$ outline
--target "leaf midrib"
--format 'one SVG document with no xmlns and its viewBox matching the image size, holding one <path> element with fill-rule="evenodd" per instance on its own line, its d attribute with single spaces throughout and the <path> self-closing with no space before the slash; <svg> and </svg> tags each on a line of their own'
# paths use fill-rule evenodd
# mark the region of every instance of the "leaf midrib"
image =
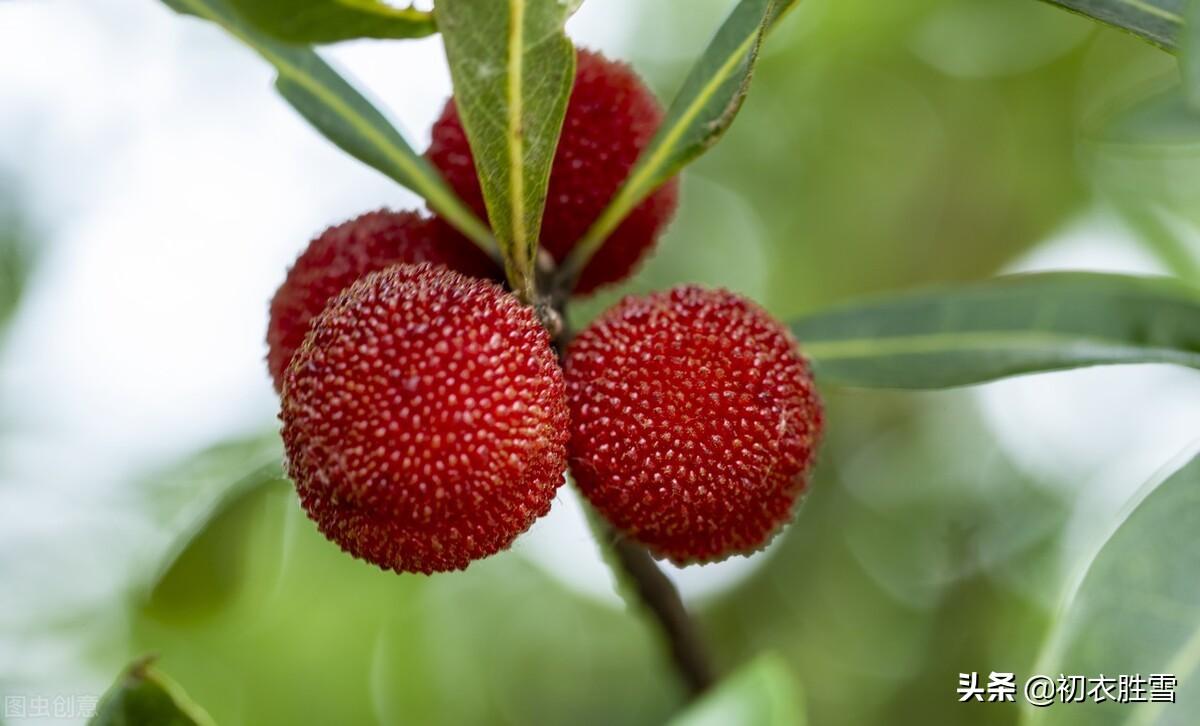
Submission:
<svg viewBox="0 0 1200 726">
<path fill-rule="evenodd" d="M 686 131 L 689 125 L 709 102 L 717 90 L 731 75 L 746 53 L 751 49 L 762 29 L 756 28 L 737 48 L 702 89 L 692 104 L 688 106 L 675 125 L 667 133 L 651 155 L 642 169 L 629 180 L 628 188 L 637 189 L 646 183 L 646 178 L 652 177 L 653 173 L 664 166 L 671 150 Z"/>
<path fill-rule="evenodd" d="M 524 249 L 527 237 L 524 215 L 524 142 L 522 127 L 523 40 L 525 5 L 524 0 L 510 0 L 509 34 L 507 50 L 509 58 L 507 131 L 509 138 L 509 171 L 511 244 L 517 249 Z M 524 267 L 525 259 L 519 262 Z"/>
<path fill-rule="evenodd" d="M 326 103 L 337 110 L 339 114 L 349 120 L 355 129 L 387 151 L 389 159 L 398 164 L 415 177 L 419 177 L 418 168 L 403 154 L 397 151 L 391 143 L 371 125 L 366 122 L 337 96 L 328 92 L 327 88 L 311 76 L 233 27 L 223 26 L 232 34 L 248 45 L 254 48 L 282 73 L 288 75 Z M 202 0 L 178 0 L 211 21 L 223 25 L 218 15 L 212 13 L 207 3 Z"/>
<path fill-rule="evenodd" d="M 963 333 L 941 333 L 873 338 L 854 338 L 809 342 L 801 341 L 801 352 L 817 361 L 848 360 L 876 357 L 883 355 L 912 355 L 979 351 L 1004 351 L 1040 349 L 1064 344 L 1089 345 L 1130 352 L 1153 353 L 1167 359 L 1178 360 L 1194 367 L 1200 367 L 1200 352 L 1184 351 L 1179 349 L 1133 345 L 1119 339 L 1051 332 L 994 330 Z"/>
<path fill-rule="evenodd" d="M 1130 7 L 1175 23 L 1183 23 L 1183 17 L 1170 11 L 1139 0 L 1117 0 Z"/>
<path fill-rule="evenodd" d="M 643 190 L 651 179 L 665 166 L 680 139 L 686 132 L 690 123 L 699 115 L 721 86 L 728 79 L 763 31 L 763 27 L 759 24 L 736 48 L 705 85 L 672 126 L 661 136 L 644 163 L 638 163 L 634 171 L 576 246 L 577 254 L 573 254 L 567 264 L 572 275 L 578 275 L 597 247 L 616 227 L 634 205 L 634 200 L 640 200 L 644 195 Z M 766 13 L 770 13 L 773 2 L 767 4 Z"/>
</svg>

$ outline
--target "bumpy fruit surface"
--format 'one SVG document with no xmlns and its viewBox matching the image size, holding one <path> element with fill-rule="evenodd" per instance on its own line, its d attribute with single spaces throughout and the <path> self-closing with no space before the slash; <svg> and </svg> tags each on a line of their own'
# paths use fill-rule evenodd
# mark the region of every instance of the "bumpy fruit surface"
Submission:
<svg viewBox="0 0 1200 726">
<path fill-rule="evenodd" d="M 389 570 L 426 573 L 458 569 L 504 548 L 548 510 L 565 471 L 568 418 L 562 374 L 546 333 L 530 310 L 493 283 L 466 277 L 441 266 L 400 264 L 365 276 L 338 296 L 314 321 L 312 329 L 286 373 L 280 416 L 290 475 L 297 487 L 303 507 L 325 535 L 353 555 Z"/>
<path fill-rule="evenodd" d="M 487 255 L 441 220 L 424 218 L 416 213 L 381 210 L 368 213 L 328 229 L 312 241 L 294 264 L 271 302 L 268 332 L 268 367 L 277 391 L 281 390 L 284 372 L 308 331 L 311 322 L 337 294 L 364 275 L 399 262 L 441 264 L 467 275 L 479 277 L 497 277 L 501 272 Z"/>
<path fill-rule="evenodd" d="M 727 291 L 685 286 L 644 297 L 627 297 L 584 331 L 568 349 L 566 379 L 572 422 L 570 457 L 572 473 L 584 494 L 613 524 L 660 555 L 681 564 L 714 560 L 760 549 L 790 517 L 795 499 L 802 490 L 822 428 L 822 411 L 807 365 L 788 331 L 754 303 Z"/>
<path fill-rule="evenodd" d="M 577 53 L 577 71 L 551 173 L 539 243 L 560 263 L 606 206 L 660 125 L 664 113 L 655 97 L 628 65 L 608 60 L 598 53 L 582 50 Z M 623 221 L 591 259 L 581 276 L 575 291 L 581 294 L 627 277 L 652 246 L 673 215 L 678 202 L 678 181 L 673 178 L 644 200 Z M 455 190 L 481 218 L 487 219 L 485 206 L 468 141 L 452 98 L 433 128 L 432 143 L 427 155 Z"/>
</svg>

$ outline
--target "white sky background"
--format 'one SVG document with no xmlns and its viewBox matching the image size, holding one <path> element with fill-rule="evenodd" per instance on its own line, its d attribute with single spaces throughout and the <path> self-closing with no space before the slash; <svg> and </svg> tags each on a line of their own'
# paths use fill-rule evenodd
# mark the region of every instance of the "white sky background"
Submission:
<svg viewBox="0 0 1200 726">
<path fill-rule="evenodd" d="M 379 206 L 417 206 L 415 197 L 323 141 L 272 92 L 270 67 L 210 25 L 177 16 L 153 0 L 5 0 L 0 3 L 0 170 L 15 173 L 47 248 L 33 286 L 0 359 L 0 407 L 11 428 L 0 441 L 0 574 L 0 631 L 10 631 L 29 615 L 6 601 L 6 593 L 37 591 L 78 600 L 110 592 L 122 553 L 52 546 L 67 531 L 76 536 L 123 526 L 103 504 L 112 492 L 136 473 L 234 432 L 258 430 L 272 421 L 277 405 L 262 360 L 267 301 L 307 239 L 326 226 Z M 1078 480 L 1085 512 L 1112 513 L 1156 468 L 1200 433 L 1200 381 L 1188 371 L 1118 368 L 1020 379 L 979 388 L 979 399 L 1002 444 L 1033 470 Z M 380 104 L 419 150 L 450 88 L 438 40 L 345 44 L 325 53 Z M 1144 269 L 1148 264 L 1112 226 L 1083 224 L 1052 249 L 1062 252 L 1031 258 L 1023 266 Z M 605 590 L 601 563 L 579 567 L 579 513 L 568 503 L 533 535 L 530 554 L 593 593 Z M 623 53 L 614 21 L 639 0 L 586 2 L 571 26 L 577 42 Z M 689 591 L 703 593 L 740 573 L 744 560 L 724 568 L 689 569 Z M 0 683 L 5 677 L 19 643 L 0 641 Z M 39 655 L 22 649 L 22 668 L 36 673 Z"/>
</svg>

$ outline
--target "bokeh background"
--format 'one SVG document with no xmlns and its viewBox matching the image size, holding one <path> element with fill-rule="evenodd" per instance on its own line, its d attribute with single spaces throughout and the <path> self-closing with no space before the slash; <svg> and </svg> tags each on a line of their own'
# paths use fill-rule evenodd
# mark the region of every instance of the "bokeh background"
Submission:
<svg viewBox="0 0 1200 726">
<path fill-rule="evenodd" d="M 0 694 L 24 696 L 99 695 L 130 658 L 149 651 L 221 724 L 658 724 L 683 701 L 651 624 L 621 604 L 570 489 L 514 550 L 445 577 L 387 575 L 341 554 L 302 516 L 286 481 L 256 486 L 280 457 L 273 393 L 263 363 L 267 302 L 294 256 L 322 228 L 378 206 L 415 207 L 419 200 L 327 144 L 271 91 L 269 67 L 213 26 L 176 16 L 155 0 L 6 0 L 0 4 Z M 1018 270 L 1058 268 L 1172 273 L 1197 282 L 1197 148 L 1184 139 L 1172 165 L 1103 141 L 1108 118 L 1175 79 L 1174 59 L 1140 41 L 1032 0 L 806 0 L 770 38 L 743 112 L 724 141 L 685 173 L 682 210 L 655 256 L 629 284 L 574 308 L 580 324 L 621 295 L 691 280 L 750 294 L 782 318 L 860 295 Z M 830 426 L 816 477 L 795 522 L 766 553 L 713 566 L 673 570 L 726 669 L 773 649 L 794 669 L 814 725 L 1015 724 L 1021 711 L 1006 703 L 963 711 L 955 694 L 959 671 L 1031 672 L 1065 594 L 1138 488 L 1200 432 L 1200 375 L 1176 369 L 1117 367 L 1021 378 L 968 389 L 922 394 L 824 389 Z M 588 0 L 568 27 L 576 41 L 631 61 L 667 99 L 732 3 L 728 0 Z M 419 149 L 450 87 L 438 38 L 409 42 L 352 42 L 322 51 L 377 101 Z"/>
</svg>

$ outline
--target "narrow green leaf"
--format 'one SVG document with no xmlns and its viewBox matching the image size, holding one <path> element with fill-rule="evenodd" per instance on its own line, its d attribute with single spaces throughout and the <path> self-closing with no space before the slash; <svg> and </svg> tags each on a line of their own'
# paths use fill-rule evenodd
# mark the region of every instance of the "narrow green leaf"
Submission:
<svg viewBox="0 0 1200 726">
<path fill-rule="evenodd" d="M 1168 51 L 1174 51 L 1179 43 L 1179 36 L 1184 24 L 1184 3 L 1189 0 L 1044 0 L 1051 3 L 1134 34 Z"/>
<path fill-rule="evenodd" d="M 1200 369 L 1200 291 L 1170 279 L 1078 272 L 1013 275 L 981 282 L 889 296 L 841 306 L 804 317 L 790 325 L 804 353 L 810 357 L 821 382 L 853 386 L 919 389 L 950 387 L 978 383 L 1014 375 L 1102 364 L 1171 363 Z"/>
<path fill-rule="evenodd" d="M 379 0 L 229 0 L 237 12 L 260 31 L 285 42 L 305 44 L 316 43 L 330 43 L 359 38 L 400 39 L 425 37 L 436 32 L 436 26 L 431 13 L 411 8 L 397 8 Z"/>
<path fill-rule="evenodd" d="M 231 8 L 226 0 L 163 0 L 171 9 L 213 22 L 257 52 L 277 69 L 276 87 L 286 100 L 319 131 L 343 150 L 425 198 L 431 207 L 490 254 L 494 254 L 494 242 L 488 229 L 457 197 L 431 165 L 418 155 L 378 110 L 309 48 L 292 46 L 275 41 L 250 27 Z"/>
<path fill-rule="evenodd" d="M 491 225 L 502 250 L 511 287 L 532 301 L 539 233 L 550 173 L 574 77 L 575 52 L 563 29 L 573 7 L 559 0 L 513 0 L 480 3 L 476 0 L 438 0 L 434 6 L 455 88 L 455 101 L 471 146 Z"/>
<path fill-rule="evenodd" d="M 153 667 L 153 657 L 147 657 L 134 662 L 118 679 L 98 704 L 96 713 L 89 722 L 93 726 L 211 726 L 214 722 L 204 710 L 190 701 L 179 686 Z"/>
<path fill-rule="evenodd" d="M 1024 722 L 1054 726 L 1141 726 L 1194 723 L 1200 696 L 1200 578 L 1196 577 L 1200 562 L 1200 459 L 1195 457 L 1171 473 L 1161 484 L 1151 481 L 1124 520 L 1099 550 L 1053 629 L 1036 672 L 1056 678 L 1060 674 L 1100 676 L 1167 674 L 1176 677 L 1175 703 L 1154 702 L 1053 704 L 1047 708 L 1027 709 Z M 1149 698 L 1147 683 L 1142 682 L 1142 698 Z"/>
<path fill-rule="evenodd" d="M 565 261 L 560 274 L 567 282 L 576 280 L 592 256 L 608 237 L 638 204 L 686 165 L 715 144 L 730 126 L 745 98 L 764 35 L 774 23 L 796 4 L 798 0 L 741 0 L 720 28 L 690 72 L 669 108 L 658 132 L 643 152 L 626 180 Z"/>
<path fill-rule="evenodd" d="M 726 679 L 715 689 L 670 721 L 669 726 L 803 726 L 807 720 L 795 677 L 781 658 L 772 653 L 761 656 Z"/>
</svg>

